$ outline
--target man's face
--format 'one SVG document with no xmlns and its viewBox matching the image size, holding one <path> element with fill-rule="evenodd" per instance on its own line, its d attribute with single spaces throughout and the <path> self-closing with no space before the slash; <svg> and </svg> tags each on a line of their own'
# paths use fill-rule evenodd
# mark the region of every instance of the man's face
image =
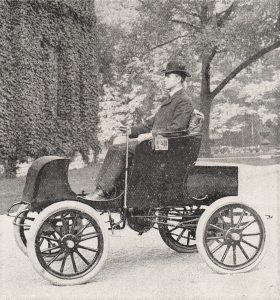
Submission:
<svg viewBox="0 0 280 300">
<path fill-rule="evenodd" d="M 169 90 L 170 90 L 176 86 L 177 84 L 181 82 L 181 76 L 173 73 L 169 73 L 171 74 L 167 74 L 165 75 L 164 84 L 166 89 Z"/>
</svg>

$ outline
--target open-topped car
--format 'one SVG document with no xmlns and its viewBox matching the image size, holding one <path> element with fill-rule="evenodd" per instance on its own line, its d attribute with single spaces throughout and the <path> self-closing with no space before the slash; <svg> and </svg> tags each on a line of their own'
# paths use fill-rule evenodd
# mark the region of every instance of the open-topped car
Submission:
<svg viewBox="0 0 280 300">
<path fill-rule="evenodd" d="M 212 166 L 195 164 L 199 153 L 201 139 L 201 135 L 191 135 L 186 131 L 181 132 L 158 135 L 152 139 L 143 141 L 137 145 L 133 162 L 127 161 L 127 168 L 110 197 L 100 201 L 87 200 L 84 193 L 76 194 L 71 188 L 68 182 L 68 171 L 69 159 L 51 156 L 42 157 L 34 161 L 28 172 L 21 202 L 14 205 L 20 205 L 14 221 L 16 241 L 23 252 L 28 255 L 35 269 L 46 279 L 55 284 L 64 285 L 80 284 L 89 281 L 100 269 L 105 261 L 108 249 L 108 230 L 100 214 L 108 213 L 110 231 L 121 230 L 127 225 L 141 235 L 154 227 L 158 229 L 161 237 L 166 245 L 178 252 L 185 253 L 199 251 L 209 266 L 219 273 L 232 273 L 249 271 L 259 263 L 264 255 L 266 242 L 266 229 L 262 219 L 255 209 L 243 201 L 238 194 L 238 166 Z M 112 213 L 118 213 L 118 221 L 112 217 Z"/>
</svg>

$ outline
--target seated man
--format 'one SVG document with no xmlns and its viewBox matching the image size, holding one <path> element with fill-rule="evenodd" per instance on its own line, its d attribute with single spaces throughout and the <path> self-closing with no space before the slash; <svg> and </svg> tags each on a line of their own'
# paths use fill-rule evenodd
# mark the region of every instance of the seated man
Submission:
<svg viewBox="0 0 280 300">
<path fill-rule="evenodd" d="M 169 97 L 162 104 L 155 116 L 136 126 L 131 127 L 129 138 L 137 138 L 140 134 L 140 142 L 141 140 L 141 135 L 152 131 L 161 132 L 172 132 L 187 129 L 191 117 L 193 112 L 193 107 L 189 97 L 183 87 L 183 83 L 186 77 L 190 77 L 190 74 L 186 70 L 185 66 L 171 60 L 167 65 L 166 69 L 164 70 L 165 76 L 164 80 L 165 86 L 169 93 Z M 86 198 L 90 200 L 101 200 L 113 190 L 117 180 L 125 168 L 125 144 L 119 144 L 110 146 L 103 164 L 97 178 L 97 182 L 96 191 L 92 194 L 88 195 Z M 135 148 L 138 143 L 135 139 L 129 141 L 129 156 L 133 158 Z M 145 139 L 148 137 L 145 134 Z"/>
</svg>

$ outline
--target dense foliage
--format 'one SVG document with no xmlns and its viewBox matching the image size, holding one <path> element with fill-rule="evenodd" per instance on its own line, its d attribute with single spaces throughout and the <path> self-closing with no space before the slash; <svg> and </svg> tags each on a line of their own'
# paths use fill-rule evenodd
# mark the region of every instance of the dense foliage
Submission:
<svg viewBox="0 0 280 300">
<path fill-rule="evenodd" d="M 0 96 L 0 156 L 9 174 L 14 174 L 17 161 L 26 161 L 27 157 L 35 158 L 45 155 L 61 155 L 70 156 L 76 151 L 80 151 L 86 158 L 90 147 L 97 155 L 99 148 L 96 134 L 98 118 L 99 73 L 97 51 L 97 42 L 93 1 L 83 0 L 79 1 L 19 0 L 1 1 L 0 8 L 1 85 Z"/>
</svg>

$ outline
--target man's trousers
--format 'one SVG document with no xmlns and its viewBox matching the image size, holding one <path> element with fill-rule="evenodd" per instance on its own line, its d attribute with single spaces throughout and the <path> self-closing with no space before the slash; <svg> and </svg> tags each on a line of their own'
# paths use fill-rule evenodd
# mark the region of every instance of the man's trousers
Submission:
<svg viewBox="0 0 280 300">
<path fill-rule="evenodd" d="M 102 166 L 98 174 L 97 179 L 97 188 L 101 188 L 104 193 L 110 193 L 114 188 L 117 180 L 120 176 L 125 168 L 126 144 L 117 144 L 109 147 L 108 151 L 105 158 Z M 129 159 L 134 157 L 135 149 L 137 144 L 138 144 L 137 140 L 129 140 L 128 155 Z"/>
</svg>

